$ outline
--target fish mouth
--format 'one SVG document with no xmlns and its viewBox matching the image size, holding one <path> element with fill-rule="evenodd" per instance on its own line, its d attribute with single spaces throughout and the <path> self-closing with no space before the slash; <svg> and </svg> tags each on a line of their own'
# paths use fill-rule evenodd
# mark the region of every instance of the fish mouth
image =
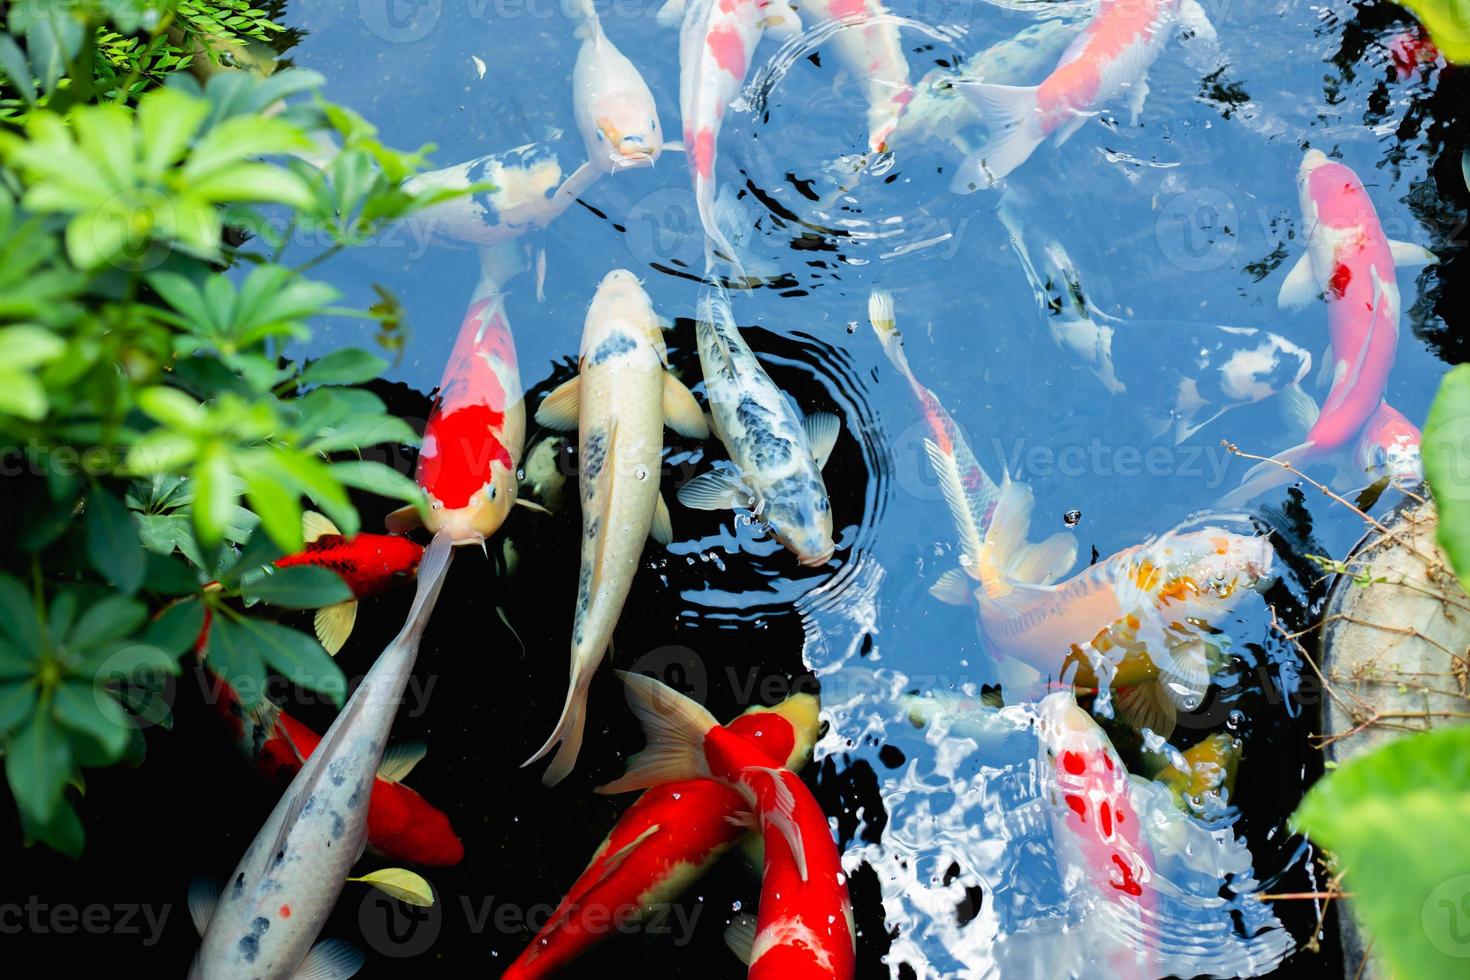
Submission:
<svg viewBox="0 0 1470 980">
<path fill-rule="evenodd" d="M 1324 152 L 1316 148 L 1311 148 L 1304 154 L 1300 168 L 1300 173 L 1304 176 L 1308 175 L 1319 167 L 1331 162 Z"/>
<path fill-rule="evenodd" d="M 826 565 L 831 559 L 835 551 L 835 547 L 829 547 L 820 552 L 809 552 L 798 556 L 798 562 L 801 566 L 809 568 L 817 568 Z"/>
</svg>

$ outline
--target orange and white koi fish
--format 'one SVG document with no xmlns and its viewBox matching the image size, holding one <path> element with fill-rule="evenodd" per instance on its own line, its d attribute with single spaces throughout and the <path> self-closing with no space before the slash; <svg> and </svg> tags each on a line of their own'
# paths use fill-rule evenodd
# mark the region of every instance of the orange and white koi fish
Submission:
<svg viewBox="0 0 1470 980">
<path fill-rule="evenodd" d="M 621 671 L 631 706 L 649 740 L 646 748 L 631 759 L 625 776 L 597 790 L 609 794 L 644 789 L 677 780 L 699 777 L 714 778 L 739 791 L 751 810 L 764 842 L 764 863 L 759 915 L 753 930 L 726 940 L 743 952 L 747 946 L 751 980 L 851 980 L 855 971 L 855 935 L 845 873 L 825 814 L 805 784 L 789 769 L 771 766 L 769 755 L 717 722 L 702 706 L 654 679 Z"/>
<path fill-rule="evenodd" d="M 861 86 L 867 101 L 868 149 L 875 154 L 885 152 L 903 113 L 915 94 L 909 79 L 909 69 L 897 25 L 881 0 L 809 0 L 801 6 L 815 14 L 817 20 L 842 22 L 845 26 L 834 35 L 832 41 L 838 57 Z"/>
<path fill-rule="evenodd" d="M 673 902 L 748 832 L 740 815 L 749 809 L 744 796 L 726 783 L 709 777 L 660 784 L 645 791 L 624 813 L 537 936 L 505 974 L 506 980 L 534 980 L 554 974 L 611 931 L 604 927 L 608 921 L 638 922 L 655 909 Z M 724 727 L 751 742 L 765 757 L 769 766 L 799 770 L 805 763 L 818 736 L 819 706 L 813 694 L 795 694 L 777 706 L 751 708 Z"/>
<path fill-rule="evenodd" d="M 481 250 L 482 277 L 460 329 L 428 420 L 417 464 L 417 481 L 428 497 L 428 516 L 423 520 L 430 532 L 447 534 L 455 545 L 481 544 L 498 530 L 518 497 L 517 471 L 525 439 L 525 406 L 514 343 L 506 316 L 502 284 L 520 269 L 514 244 Z M 419 524 L 418 510 L 407 506 L 389 516 L 389 529 L 401 533 Z"/>
<path fill-rule="evenodd" d="M 705 418 L 689 389 L 667 371 L 667 357 L 658 317 L 635 275 L 616 269 L 603 279 L 586 315 L 577 376 L 554 390 L 536 411 L 537 422 L 551 429 L 578 429 L 579 485 L 583 526 L 581 566 L 572 635 L 570 685 L 562 713 L 548 741 L 524 764 L 528 765 L 560 746 L 542 781 L 552 786 L 571 772 L 580 749 L 585 723 L 585 704 L 590 681 L 609 644 L 649 535 L 664 545 L 672 539 L 671 518 L 659 488 L 665 425 L 688 437 L 703 439 L 709 434 Z"/>
<path fill-rule="evenodd" d="M 1065 142 L 1089 119 L 1116 100 L 1126 95 L 1134 126 L 1148 94 L 1147 73 L 1171 35 L 1182 25 L 1198 36 L 1214 39 L 1214 31 L 1197 0 L 1099 0 L 1095 15 L 1062 56 L 1052 73 L 1037 86 L 1020 87 L 960 79 L 961 90 L 976 104 L 994 133 L 990 141 L 961 165 L 951 184 L 951 190 L 965 194 L 994 184 L 1023 164 L 1043 141 L 1050 137 L 1057 146 Z"/>
<path fill-rule="evenodd" d="M 1242 485 L 1222 499 L 1222 506 L 1234 506 L 1295 478 L 1281 463 L 1296 467 L 1330 458 L 1343 450 L 1351 451 L 1353 441 L 1382 403 L 1384 390 L 1396 356 L 1401 306 L 1395 266 L 1420 266 L 1438 261 L 1433 254 L 1421 246 L 1389 240 L 1383 230 L 1371 199 L 1357 175 L 1344 164 L 1329 160 L 1319 149 L 1306 152 L 1299 169 L 1298 183 L 1307 247 L 1282 284 L 1279 296 L 1281 306 L 1300 309 L 1321 295 L 1327 304 L 1331 348 L 1329 362 L 1332 366 L 1332 389 L 1307 430 L 1305 440 L 1246 473 Z"/>
<path fill-rule="evenodd" d="M 707 269 L 713 264 L 713 252 L 726 258 L 738 278 L 745 275 L 740 259 L 718 223 L 715 212 L 717 144 L 724 116 L 743 84 L 755 50 L 768 29 L 775 36 L 788 36 L 800 31 L 800 21 L 787 0 L 683 0 L 669 0 L 659 11 L 658 22 L 668 27 L 680 22 L 680 106 L 685 150 L 689 158 L 697 209 L 705 232 Z"/>
</svg>

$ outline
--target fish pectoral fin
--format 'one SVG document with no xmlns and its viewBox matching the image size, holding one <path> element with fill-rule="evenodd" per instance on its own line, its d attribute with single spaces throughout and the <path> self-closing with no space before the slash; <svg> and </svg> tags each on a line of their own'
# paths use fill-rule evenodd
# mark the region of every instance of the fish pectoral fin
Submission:
<svg viewBox="0 0 1470 980">
<path fill-rule="evenodd" d="M 662 144 L 662 151 L 666 153 L 683 153 L 687 152 L 687 148 L 683 141 L 676 140 L 674 141 L 667 141 Z"/>
<path fill-rule="evenodd" d="M 677 490 L 676 497 L 684 506 L 699 510 L 722 510 L 748 506 L 752 495 L 743 482 L 717 470 L 713 470 L 692 479 Z"/>
<path fill-rule="evenodd" d="M 809 415 L 802 421 L 813 456 L 819 470 L 824 468 L 831 454 L 841 430 L 841 422 L 838 416 L 832 413 L 821 412 Z"/>
<path fill-rule="evenodd" d="M 385 527 L 390 533 L 405 534 L 422 526 L 423 522 L 421 514 L 415 505 L 410 504 L 399 508 L 388 514 L 385 519 Z"/>
<path fill-rule="evenodd" d="M 1132 686 L 1116 686 L 1112 691 L 1113 702 L 1121 719 L 1135 731 L 1141 732 L 1146 728 L 1165 739 L 1171 738 L 1176 726 L 1176 713 L 1172 700 L 1166 696 L 1162 688 L 1163 678 L 1159 677 L 1148 682 Z"/>
<path fill-rule="evenodd" d="M 324 536 L 341 536 L 341 532 L 331 520 L 324 515 L 314 511 L 304 511 L 302 517 L 303 540 L 308 544 Z"/>
<path fill-rule="evenodd" d="M 688 387 L 667 371 L 663 374 L 662 407 L 665 424 L 675 432 L 685 437 L 703 440 L 710 435 L 705 415 Z"/>
<path fill-rule="evenodd" d="M 1333 381 L 1337 363 L 1330 342 L 1325 348 L 1319 361 L 1319 367 L 1314 380 L 1315 386 L 1320 389 L 1328 386 Z"/>
<path fill-rule="evenodd" d="M 655 508 L 652 523 L 650 529 L 650 536 L 658 543 L 665 546 L 669 545 L 673 538 L 673 533 L 671 517 L 668 505 L 661 493 L 655 499 Z"/>
<path fill-rule="evenodd" d="M 648 788 L 668 782 L 705 776 L 709 774 L 703 747 L 705 736 L 718 723 L 705 708 L 656 679 L 626 671 L 617 671 L 617 675 L 624 683 L 629 705 L 638 719 L 647 739 L 646 747 L 629 759 L 627 771 L 620 779 L 596 788 L 595 792 L 606 795 Z"/>
<path fill-rule="evenodd" d="M 1320 409 L 1315 400 L 1303 390 L 1299 384 L 1292 384 L 1283 389 L 1279 394 L 1278 408 L 1283 421 L 1292 435 L 1302 440 L 1316 423 L 1320 414 Z"/>
<path fill-rule="evenodd" d="M 1286 309 L 1299 310 L 1316 301 L 1321 293 L 1310 260 L 1310 254 L 1304 252 L 1292 267 L 1283 281 L 1278 293 L 1278 306 Z"/>
<path fill-rule="evenodd" d="M 542 401 L 535 414 L 536 422 L 545 427 L 562 431 L 569 431 L 577 428 L 580 406 L 580 377 L 573 377 L 556 388 Z"/>
<path fill-rule="evenodd" d="M 1439 259 L 1433 252 L 1422 246 L 1412 243 L 1395 240 L 1388 241 L 1395 266 L 1400 267 L 1418 267 L 1428 265 L 1438 264 Z"/>
<path fill-rule="evenodd" d="M 726 945 L 737 958 L 746 966 L 750 965 L 757 932 L 757 918 L 747 913 L 742 913 L 735 916 L 725 931 L 723 937 Z"/>
<path fill-rule="evenodd" d="M 377 773 L 377 778 L 392 783 L 398 783 L 405 779 L 422 759 L 426 756 L 427 747 L 424 742 L 415 740 L 392 743 L 385 751 Z"/>
<path fill-rule="evenodd" d="M 783 777 L 784 770 L 768 767 L 747 767 L 743 773 L 763 772 L 772 780 L 774 787 L 774 804 L 762 811 L 763 818 L 781 834 L 790 849 L 801 881 L 808 881 L 808 869 L 802 833 L 795 816 L 795 797 Z"/>
<path fill-rule="evenodd" d="M 1137 127 L 1146 100 L 1149 93 L 1149 86 L 1146 74 L 1140 76 L 1130 89 L 1127 102 L 1130 112 L 1130 127 Z"/>
<path fill-rule="evenodd" d="M 354 628 L 358 605 L 356 598 L 319 608 L 315 613 L 313 621 L 314 631 L 319 641 L 328 654 L 335 656 L 346 642 Z"/>
<path fill-rule="evenodd" d="M 1008 576 L 1015 581 L 1032 584 L 1046 585 L 1065 575 L 1077 561 L 1077 541 L 1074 534 L 1062 530 L 1039 543 L 1023 545 L 1016 553 L 1007 570 Z"/>
<path fill-rule="evenodd" d="M 553 196 L 553 210 L 564 209 L 596 179 L 601 173 L 600 168 L 590 160 L 584 163 L 565 180 Z"/>
<path fill-rule="evenodd" d="M 971 602 L 972 592 L 972 580 L 962 568 L 955 568 L 944 573 L 928 590 L 931 595 L 938 600 L 947 604 L 959 606 L 967 605 Z"/>
<path fill-rule="evenodd" d="M 328 939 L 314 945 L 293 975 L 293 980 L 345 980 L 358 972 L 365 963 L 365 955 L 360 949 L 342 940 Z"/>
<path fill-rule="evenodd" d="M 667 0 L 656 13 L 656 22 L 662 27 L 668 28 L 679 25 L 683 18 L 687 0 Z"/>
<path fill-rule="evenodd" d="M 1202 4 L 1195 0 L 1182 0 L 1178 10 L 1178 21 L 1181 27 L 1195 37 L 1212 44 L 1217 43 L 1218 39 L 1216 30 Z"/>
<path fill-rule="evenodd" d="M 218 882 L 206 877 L 201 876 L 192 881 L 187 894 L 187 905 L 190 918 L 198 933 L 202 936 L 206 929 L 220 898 L 221 890 Z"/>
</svg>

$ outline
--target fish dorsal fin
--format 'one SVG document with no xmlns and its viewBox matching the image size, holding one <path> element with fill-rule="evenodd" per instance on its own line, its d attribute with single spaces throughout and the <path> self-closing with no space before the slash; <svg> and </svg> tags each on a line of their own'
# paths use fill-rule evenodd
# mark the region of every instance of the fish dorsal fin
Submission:
<svg viewBox="0 0 1470 980">
<path fill-rule="evenodd" d="M 579 387 L 580 377 L 573 377 L 556 388 L 546 397 L 536 411 L 535 418 L 537 423 L 548 428 L 564 431 L 577 429 L 580 407 L 580 392 Z"/>
<path fill-rule="evenodd" d="M 667 782 L 710 775 L 703 750 L 704 736 L 718 724 L 705 708 L 666 685 L 649 677 L 619 670 L 617 675 L 624 683 L 629 704 L 642 727 L 647 740 L 646 747 L 630 759 L 627 771 L 621 778 L 596 789 L 600 794 L 612 794 L 647 788 Z"/>
<path fill-rule="evenodd" d="M 991 523 L 986 533 L 978 565 L 979 577 L 987 593 L 993 596 L 1003 594 L 1012 582 L 1006 573 L 1018 551 L 1025 545 L 1034 497 L 1028 485 L 1012 480 L 1007 475 L 1004 480 Z"/>
<path fill-rule="evenodd" d="M 832 413 L 821 412 L 809 415 L 802 421 L 812 453 L 819 470 L 824 468 L 834 447 L 841 429 L 841 422 L 838 416 Z"/>
<path fill-rule="evenodd" d="M 704 413 L 688 387 L 666 370 L 663 375 L 662 406 L 665 424 L 676 433 L 685 437 L 703 440 L 710 436 Z"/>
<path fill-rule="evenodd" d="M 972 580 L 963 568 L 955 568 L 944 573 L 929 589 L 930 595 L 942 602 L 952 605 L 962 606 L 970 603 L 972 594 Z"/>
<path fill-rule="evenodd" d="M 346 642 L 354 628 L 358 605 L 357 599 L 351 599 L 320 608 L 315 612 L 313 622 L 314 632 L 322 646 L 328 654 L 335 656 Z"/>
<path fill-rule="evenodd" d="M 364 964 L 365 956 L 360 949 L 342 940 L 328 939 L 314 945 L 293 975 L 293 980 L 346 980 L 358 972 Z"/>
<path fill-rule="evenodd" d="M 723 937 L 726 945 L 737 958 L 746 966 L 750 965 L 757 932 L 757 917 L 744 913 L 736 915 L 725 931 Z"/>
<path fill-rule="evenodd" d="M 221 892 L 219 883 L 206 877 L 198 877 L 192 881 L 187 894 L 187 905 L 190 918 L 197 932 L 202 936 L 206 929 L 218 904 Z"/>
<path fill-rule="evenodd" d="M 341 536 L 341 532 L 332 521 L 323 514 L 313 511 L 304 511 L 302 517 L 303 540 L 307 543 L 315 541 L 321 537 L 330 535 Z"/>
<path fill-rule="evenodd" d="M 386 782 L 401 783 L 427 754 L 427 747 L 424 742 L 415 740 L 393 743 L 385 751 L 376 776 Z"/>
<path fill-rule="evenodd" d="M 771 779 L 774 787 L 773 805 L 762 810 L 763 818 L 778 830 L 789 846 L 801 881 L 806 882 L 808 878 L 808 870 L 802 834 L 795 818 L 796 800 L 784 777 L 786 771 L 767 767 L 747 767 L 742 773 L 762 773 Z"/>
</svg>

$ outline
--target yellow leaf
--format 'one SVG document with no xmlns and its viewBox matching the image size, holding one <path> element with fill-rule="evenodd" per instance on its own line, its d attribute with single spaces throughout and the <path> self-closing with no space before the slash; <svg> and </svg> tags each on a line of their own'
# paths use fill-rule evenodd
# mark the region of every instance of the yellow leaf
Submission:
<svg viewBox="0 0 1470 980">
<path fill-rule="evenodd" d="M 400 868 L 385 868 L 360 877 L 352 877 L 347 880 L 368 884 L 403 902 L 420 907 L 431 907 L 435 901 L 432 888 L 423 877 L 411 871 Z"/>
</svg>

